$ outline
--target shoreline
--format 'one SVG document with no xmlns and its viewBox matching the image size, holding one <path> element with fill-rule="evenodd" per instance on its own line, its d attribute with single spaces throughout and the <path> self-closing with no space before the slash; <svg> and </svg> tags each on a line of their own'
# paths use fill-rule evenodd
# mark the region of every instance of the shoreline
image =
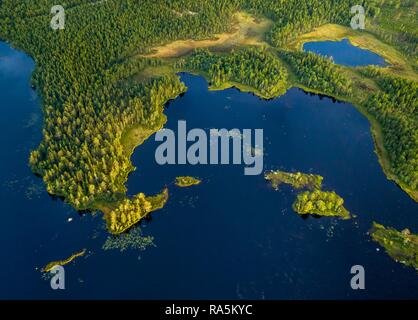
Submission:
<svg viewBox="0 0 418 320">
<path fill-rule="evenodd" d="M 326 24 L 309 33 L 302 35 L 284 48 L 300 50 L 306 42 L 326 40 L 337 41 L 347 38 L 351 44 L 374 52 L 382 56 L 391 65 L 381 69 L 397 76 L 401 75 L 407 78 L 416 79 L 416 75 L 408 61 L 394 48 L 378 40 L 375 36 L 365 32 L 361 34 L 357 31 L 349 30 L 345 27 L 337 25 Z M 297 81 L 290 67 L 276 54 L 277 58 L 281 61 L 289 73 L 286 91 L 294 87 L 310 93 L 325 95 L 342 102 L 346 102 L 351 104 L 368 119 L 377 157 L 384 173 L 388 180 L 393 181 L 416 202 L 418 202 L 418 191 L 409 189 L 392 171 L 389 159 L 383 143 L 383 138 L 381 127 L 377 120 L 363 108 L 361 99 L 349 98 L 329 94 L 304 86 Z M 161 107 L 163 119 L 157 128 L 147 128 L 143 125 L 132 126 L 124 131 L 120 137 L 120 141 L 124 148 L 129 161 L 138 146 L 163 127 L 167 119 L 164 113 L 165 105 L 170 101 L 175 99 L 181 94 L 187 91 L 187 87 L 183 92 L 174 95 L 165 101 Z M 130 174 L 136 169 L 130 160 L 131 166 L 120 179 L 120 191 L 115 194 L 116 200 L 109 200 L 104 197 L 100 200 L 100 197 L 85 207 L 75 208 L 77 210 L 100 210 L 106 215 L 119 202 L 124 199 L 127 190 L 125 185 Z M 208 76 L 202 72 L 189 70 L 178 70 L 172 65 L 164 72 L 171 73 L 183 72 L 202 76 L 208 83 L 209 90 L 219 91 L 234 87 L 241 92 L 253 94 L 262 99 L 266 100 L 275 99 L 281 95 L 266 96 L 255 88 L 231 81 L 226 82 L 219 86 L 210 86 Z M 31 74 L 31 80 L 38 66 L 36 60 L 32 58 L 31 54 L 16 47 L 11 43 L 3 41 L 8 45 L 28 55 L 34 62 L 34 68 Z M 350 76 L 358 75 L 356 68 L 342 67 L 344 71 L 351 72 Z M 339 32 L 329 33 L 330 27 L 339 30 Z M 66 202 L 66 194 L 55 194 L 56 196 L 63 197 Z M 374 39 L 369 43 L 364 43 L 365 39 Z M 40 92 L 36 90 L 38 97 L 42 100 Z M 42 101 L 40 110 L 43 110 Z M 277 53 L 277 49 L 271 49 Z M 324 34 L 324 30 L 329 34 Z M 400 66 L 400 70 L 395 68 Z"/>
</svg>

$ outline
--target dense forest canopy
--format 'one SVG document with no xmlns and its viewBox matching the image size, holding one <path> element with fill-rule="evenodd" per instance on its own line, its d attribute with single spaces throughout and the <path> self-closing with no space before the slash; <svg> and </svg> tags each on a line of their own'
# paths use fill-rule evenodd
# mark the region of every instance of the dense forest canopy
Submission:
<svg viewBox="0 0 418 320">
<path fill-rule="evenodd" d="M 330 58 L 320 56 L 310 52 L 283 52 L 282 55 L 284 59 L 289 63 L 301 82 L 303 84 L 310 88 L 323 92 L 330 95 L 349 96 L 352 94 L 351 80 L 346 75 L 340 71 L 341 67 L 334 64 Z"/>
<path fill-rule="evenodd" d="M 154 46 L 181 39 L 206 39 L 218 33 L 230 31 L 233 14 L 241 10 L 272 19 L 275 24 L 266 37 L 270 49 L 240 49 L 229 53 L 215 54 L 208 51 L 198 51 L 187 60 L 179 62 L 178 67 L 190 68 L 208 74 L 212 82 L 219 85 L 224 81 L 238 82 L 251 87 L 268 97 L 282 94 L 289 85 L 288 78 L 289 71 L 295 74 L 297 83 L 326 94 L 348 97 L 354 96 L 351 79 L 340 68 L 327 59 L 306 53 L 282 51 L 281 46 L 299 35 L 325 23 L 335 23 L 348 26 L 351 18 L 350 7 L 354 4 L 364 4 L 372 22 L 370 29 L 378 38 L 397 46 L 408 58 L 416 61 L 417 28 L 404 23 L 392 29 L 385 23 L 397 8 L 407 15 L 407 11 L 417 12 L 415 1 L 383 0 L 362 1 L 340 0 L 106 0 L 99 1 L 62 0 L 60 4 L 66 9 L 65 29 L 53 31 L 50 26 L 52 6 L 57 4 L 55 0 L 1 0 L 0 5 L 0 38 L 29 53 L 36 61 L 33 83 L 42 98 L 45 118 L 42 143 L 30 156 L 30 163 L 34 171 L 42 176 L 50 193 L 62 196 L 77 209 L 101 209 L 99 204 L 108 203 L 121 212 L 135 202 L 124 200 L 126 190 L 124 183 L 133 168 L 120 138 L 135 126 L 157 131 L 164 123 L 163 104 L 186 90 L 175 73 L 145 81 L 133 81 L 132 76 L 147 68 L 162 65 L 164 61 L 143 57 Z M 417 191 L 417 133 L 416 82 L 411 84 L 396 80 L 383 79 L 378 81 L 381 91 L 372 97 L 367 108 L 383 126 L 385 145 L 389 150 L 391 163 L 400 182 Z"/>
<path fill-rule="evenodd" d="M 265 15 L 275 21 L 275 25 L 272 29 L 268 36 L 268 40 L 275 46 L 279 47 L 297 36 L 323 24 L 332 22 L 347 25 L 349 25 L 351 19 L 350 12 L 351 5 L 360 4 L 355 1 L 329 0 L 330 1 L 312 0 L 299 1 L 297 0 L 249 0 L 244 2 L 244 7 L 257 13 Z"/>
<path fill-rule="evenodd" d="M 164 1 L 127 1 L 107 1 L 103 2 L 67 1 L 61 5 L 67 8 L 65 30 L 53 31 L 50 27 L 49 11 L 54 1 L 21 1 L 18 5 L 13 1 L 3 1 L 0 9 L 2 38 L 12 39 L 14 44 L 24 49 L 34 56 L 38 66 L 32 81 L 43 97 L 45 118 L 44 138 L 38 150 L 32 153 L 30 161 L 34 171 L 42 175 L 50 193 L 62 195 L 78 209 L 86 209 L 93 206 L 93 202 L 99 198 L 116 200 L 125 191 L 124 182 L 132 168 L 120 142 L 121 134 L 131 126 L 141 124 L 148 127 L 159 127 L 163 121 L 162 106 L 169 99 L 184 91 L 184 87 L 175 76 L 158 79 L 148 83 L 121 85 L 121 81 L 148 65 L 158 63 L 151 60 L 128 58 L 139 52 L 144 52 L 153 44 L 180 38 L 201 38 L 226 30 L 228 18 L 236 8 L 233 1 L 171 1 L 169 5 Z M 186 8 L 199 11 L 199 16 L 185 15 L 180 18 L 172 12 Z"/>
<path fill-rule="evenodd" d="M 370 113 L 374 115 L 382 125 L 382 129 L 384 137 L 385 148 L 389 154 L 390 160 L 394 173 L 404 182 L 414 190 L 418 190 L 418 83 L 413 81 L 397 78 L 383 74 L 376 68 L 369 68 L 365 70 L 365 74 L 373 75 L 382 90 L 381 92 L 371 95 L 364 105 Z"/>
<path fill-rule="evenodd" d="M 292 206 L 294 210 L 298 213 L 302 215 L 311 214 L 322 216 L 340 217 L 344 219 L 348 219 L 351 217 L 349 211 L 343 206 L 344 200 L 338 195 L 334 192 L 323 191 L 317 190 L 312 191 L 306 191 L 298 194 L 296 199 Z"/>
<path fill-rule="evenodd" d="M 239 83 L 253 88 L 259 91 L 262 96 L 269 98 L 273 98 L 286 92 L 287 88 L 287 71 L 275 56 L 263 48 L 249 48 L 231 52 L 226 55 L 221 55 L 213 54 L 207 49 L 196 50 L 192 55 L 183 61 L 179 61 L 177 68 L 183 68 L 206 73 L 208 76 L 211 84 L 217 88 L 228 82 Z"/>
</svg>

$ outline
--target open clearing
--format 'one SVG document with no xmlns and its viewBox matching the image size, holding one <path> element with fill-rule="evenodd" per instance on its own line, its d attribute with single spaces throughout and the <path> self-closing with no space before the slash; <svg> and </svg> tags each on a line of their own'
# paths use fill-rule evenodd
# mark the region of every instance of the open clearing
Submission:
<svg viewBox="0 0 418 320">
<path fill-rule="evenodd" d="M 232 28 L 231 32 L 214 35 L 214 39 L 200 40 L 178 40 L 152 49 L 152 53 L 144 56 L 151 58 L 176 58 L 187 54 L 197 48 L 213 48 L 219 50 L 227 50 L 238 46 L 247 45 L 268 45 L 265 41 L 265 33 L 272 27 L 273 22 L 265 18 L 261 19 L 244 12 L 239 12 L 234 15 Z"/>
</svg>

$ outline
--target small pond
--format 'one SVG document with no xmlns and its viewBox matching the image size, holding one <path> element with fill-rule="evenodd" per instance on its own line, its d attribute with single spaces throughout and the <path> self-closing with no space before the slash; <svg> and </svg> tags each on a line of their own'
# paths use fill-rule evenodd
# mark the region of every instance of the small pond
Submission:
<svg viewBox="0 0 418 320">
<path fill-rule="evenodd" d="M 357 47 L 351 44 L 348 39 L 344 39 L 340 41 L 328 41 L 308 42 L 303 45 L 303 50 L 308 51 L 324 56 L 332 57 L 335 63 L 348 66 L 366 66 L 370 65 L 385 66 L 387 65 L 386 61 L 379 55 L 371 51 Z"/>
</svg>

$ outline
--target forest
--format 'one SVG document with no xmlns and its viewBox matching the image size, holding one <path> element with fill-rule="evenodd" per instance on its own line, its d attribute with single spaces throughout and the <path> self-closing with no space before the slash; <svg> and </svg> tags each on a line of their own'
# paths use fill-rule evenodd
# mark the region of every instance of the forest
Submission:
<svg viewBox="0 0 418 320">
<path fill-rule="evenodd" d="M 297 191 L 295 201 L 293 202 L 292 209 L 301 216 L 313 215 L 327 217 L 338 217 L 344 219 L 350 219 L 351 216 L 348 210 L 343 205 L 345 200 L 333 191 L 322 191 L 323 179 L 322 175 L 298 172 L 294 173 L 277 170 L 268 172 L 263 177 L 269 182 L 275 191 L 278 191 L 281 184 L 287 184 Z"/>
<path fill-rule="evenodd" d="M 333 63 L 332 58 L 323 57 L 310 52 L 282 52 L 283 59 L 288 62 L 298 77 L 298 80 L 304 85 L 315 90 L 317 90 L 329 95 L 346 96 L 350 96 L 352 93 L 351 80 L 341 71 L 341 67 Z"/>
<path fill-rule="evenodd" d="M 166 189 L 160 194 L 147 197 L 144 193 L 140 193 L 131 199 L 126 198 L 118 203 L 118 206 L 109 213 L 106 217 L 109 232 L 115 235 L 120 234 L 128 230 L 153 211 L 160 209 L 164 206 L 168 199 L 168 190 Z"/>
<path fill-rule="evenodd" d="M 136 82 L 133 77 L 149 67 L 158 66 L 167 62 L 144 57 L 154 46 L 182 39 L 207 39 L 215 34 L 230 31 L 232 14 L 241 10 L 270 18 L 275 24 L 265 38 L 271 48 L 237 48 L 230 52 L 214 53 L 207 50 L 198 50 L 190 56 L 175 62 L 178 66 L 204 72 L 213 84 L 221 86 L 226 82 L 239 83 L 252 88 L 263 96 L 271 97 L 283 94 L 290 85 L 290 73 L 294 73 L 298 84 L 319 92 L 340 97 L 350 97 L 354 94 L 352 81 L 342 69 L 330 60 L 310 53 L 284 51 L 282 45 L 317 26 L 330 22 L 348 26 L 351 18 L 349 8 L 359 1 L 343 0 L 144 0 L 140 2 L 133 0 L 63 0 L 61 4 L 66 10 L 65 30 L 54 30 L 50 28 L 52 0 L 25 1 L 21 0 L 1 0 L 0 5 L 0 38 L 31 55 L 37 64 L 31 81 L 42 100 L 44 119 L 43 138 L 38 148 L 31 153 L 29 161 L 33 171 L 41 176 L 49 193 L 61 196 L 78 210 L 97 209 L 108 206 L 116 209 L 108 225 L 115 234 L 136 223 L 143 215 L 145 202 L 140 195 L 131 199 L 125 198 L 127 176 L 134 169 L 130 161 L 130 153 L 123 144 L 122 136 L 135 127 L 156 131 L 165 123 L 164 104 L 187 90 L 174 73 Z M 385 147 L 390 155 L 390 163 L 398 180 L 412 190 L 418 192 L 417 82 L 369 72 L 367 76 L 378 84 L 379 92 L 373 94 L 364 106 L 382 127 Z M 392 44 L 410 59 L 416 61 L 417 29 L 404 22 L 393 28 L 387 23 L 397 10 L 417 12 L 414 1 L 374 0 L 369 2 L 361 1 L 372 18 L 370 31 L 379 38 Z M 136 214 L 129 219 L 122 213 L 130 210 Z"/>
<path fill-rule="evenodd" d="M 312 214 L 323 216 L 341 217 L 343 219 L 350 219 L 350 214 L 347 209 L 343 207 L 344 200 L 334 192 L 323 191 L 317 190 L 312 191 L 307 191 L 298 194 L 293 206 L 294 211 L 295 211 L 301 215 Z"/>
<path fill-rule="evenodd" d="M 350 12 L 351 5 L 359 4 L 359 1 L 337 0 L 322 1 L 320 0 L 306 0 L 302 1 L 294 0 L 279 1 L 271 0 L 249 0 L 244 2 L 244 7 L 253 12 L 267 16 L 276 23 L 268 35 L 268 40 L 273 46 L 278 47 L 282 46 L 299 35 L 310 31 L 314 28 L 326 23 L 336 23 L 345 25 L 349 25 L 351 19 Z"/>
<path fill-rule="evenodd" d="M 221 55 L 212 53 L 207 49 L 198 49 L 189 57 L 183 62 L 178 63 L 177 68 L 201 72 L 208 75 L 210 84 L 215 87 L 221 87 L 230 82 L 243 84 L 255 89 L 265 98 L 272 98 L 284 94 L 287 90 L 287 71 L 282 65 L 280 61 L 274 57 L 274 55 L 263 48 L 249 48 L 231 52 L 226 55 Z"/>
<path fill-rule="evenodd" d="M 363 106 L 380 122 L 384 139 L 384 146 L 389 156 L 391 165 L 393 171 L 399 179 L 413 190 L 418 190 L 418 83 L 410 80 L 398 78 L 385 74 L 374 67 L 370 67 L 363 71 L 365 75 L 373 76 L 379 86 L 381 91 L 370 96 Z"/>
</svg>

